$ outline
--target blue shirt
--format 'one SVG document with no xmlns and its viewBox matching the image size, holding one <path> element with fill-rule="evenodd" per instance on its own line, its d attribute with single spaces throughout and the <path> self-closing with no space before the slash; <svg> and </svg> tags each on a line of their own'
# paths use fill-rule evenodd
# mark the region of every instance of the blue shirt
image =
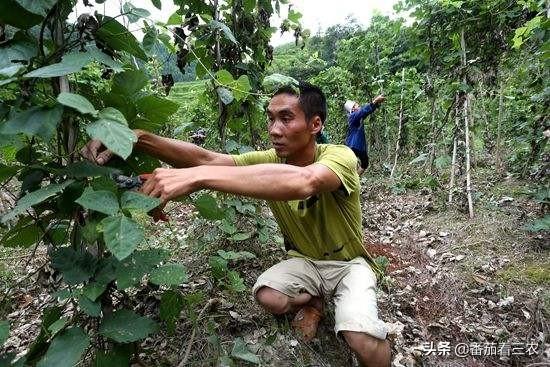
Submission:
<svg viewBox="0 0 550 367">
<path fill-rule="evenodd" d="M 369 115 L 374 112 L 377 106 L 373 103 L 369 103 L 358 110 L 349 114 L 348 115 L 348 129 L 345 144 L 349 147 L 363 152 L 367 152 L 367 147 L 364 128 L 363 119 Z"/>
</svg>

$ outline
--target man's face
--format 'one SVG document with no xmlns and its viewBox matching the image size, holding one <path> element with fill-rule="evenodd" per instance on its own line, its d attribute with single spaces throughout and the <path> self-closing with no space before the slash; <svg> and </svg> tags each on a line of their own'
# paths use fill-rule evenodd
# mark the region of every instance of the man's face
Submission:
<svg viewBox="0 0 550 367">
<path fill-rule="evenodd" d="M 354 112 L 360 109 L 360 108 L 359 104 L 355 103 L 352 108 L 351 112 Z"/>
<path fill-rule="evenodd" d="M 306 121 L 305 115 L 299 104 L 299 97 L 291 94 L 280 94 L 273 97 L 270 102 L 267 109 L 268 121 L 268 130 L 270 138 L 277 155 L 282 158 L 292 157 L 296 154 L 300 154 L 303 149 L 307 147 L 315 133 L 313 124 Z"/>
</svg>

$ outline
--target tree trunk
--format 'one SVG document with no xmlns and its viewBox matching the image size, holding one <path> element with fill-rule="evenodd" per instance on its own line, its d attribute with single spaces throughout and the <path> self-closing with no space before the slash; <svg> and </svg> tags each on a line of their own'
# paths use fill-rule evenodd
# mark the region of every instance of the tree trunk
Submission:
<svg viewBox="0 0 550 367">
<path fill-rule="evenodd" d="M 470 100 L 469 93 L 466 93 L 464 102 L 463 106 L 464 124 L 465 146 L 465 153 L 466 175 L 466 190 L 468 203 L 469 217 L 473 219 L 474 215 L 472 193 L 471 173 L 470 171 L 471 167 L 470 144 L 469 130 L 470 118 L 470 113 L 469 102 Z M 465 69 L 467 65 L 466 54 L 466 46 L 464 36 L 464 29 L 462 29 L 461 34 L 462 63 L 464 75 L 463 79 L 463 83 L 466 84 Z"/>
<path fill-rule="evenodd" d="M 431 141 L 429 145 L 429 152 L 425 167 L 426 173 L 431 174 L 433 173 L 433 164 L 435 157 L 436 143 L 435 138 L 436 140 L 436 128 L 435 105 L 435 96 L 431 96 L 430 99 L 431 108 L 430 106 L 431 116 L 431 127 L 432 125 Z"/>
<path fill-rule="evenodd" d="M 398 134 L 396 144 L 394 162 L 390 175 L 390 179 L 393 178 L 396 169 L 398 158 L 402 133 L 403 121 L 403 108 L 404 90 L 404 86 L 405 72 L 403 67 L 402 72 L 402 76 L 400 104 L 399 122 L 398 129 Z"/>
<path fill-rule="evenodd" d="M 62 133 L 64 142 L 64 146 L 68 159 L 69 163 L 74 162 L 76 153 L 75 150 L 77 139 L 77 129 L 72 118 L 66 115 L 61 124 L 62 128 Z M 59 5 L 57 5 L 56 16 L 54 26 L 54 40 L 57 48 L 63 48 L 65 43 L 63 32 L 64 23 L 61 19 Z M 58 93 L 66 92 L 70 92 L 69 80 L 67 76 L 62 76 L 57 79 L 56 88 Z"/>
<path fill-rule="evenodd" d="M 218 94 L 217 98 L 218 102 L 218 133 L 220 141 L 220 147 L 225 153 L 226 149 L 226 129 L 228 116 L 227 111 L 227 106 L 223 102 L 220 96 Z M 216 41 L 215 45 L 216 61 L 216 69 L 218 72 L 221 68 L 221 58 L 220 39 L 220 35 L 218 30 L 216 30 Z M 214 5 L 214 20 L 219 21 L 219 4 L 218 0 L 214 0 L 213 7 Z"/>
</svg>

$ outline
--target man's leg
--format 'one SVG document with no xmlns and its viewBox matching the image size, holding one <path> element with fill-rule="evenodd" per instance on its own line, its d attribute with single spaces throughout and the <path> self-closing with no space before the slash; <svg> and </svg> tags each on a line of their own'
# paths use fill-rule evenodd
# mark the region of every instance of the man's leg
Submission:
<svg viewBox="0 0 550 367">
<path fill-rule="evenodd" d="M 270 313 L 279 315 L 280 314 L 284 314 L 290 312 L 296 312 L 305 305 L 312 306 L 322 313 L 323 309 L 323 303 L 321 297 L 313 296 L 307 292 L 301 293 L 294 297 L 288 296 L 277 290 L 267 286 L 263 286 L 256 291 L 256 298 L 259 304 Z"/>
<path fill-rule="evenodd" d="M 391 353 L 389 343 L 385 340 L 387 332 L 387 325 L 378 318 L 375 289 L 377 278 L 364 259 L 359 258 L 353 260 L 346 275 L 342 279 L 336 288 L 334 299 L 335 305 L 335 331 L 344 338 L 363 366 L 378 366 L 383 367 L 390 366 Z"/>
<path fill-rule="evenodd" d="M 260 275 L 253 289 L 257 301 L 266 310 L 274 314 L 284 314 L 288 312 L 296 312 L 292 325 L 302 336 L 305 341 L 311 340 L 316 334 L 318 323 L 322 317 L 323 305 L 321 286 L 321 276 L 315 266 L 311 261 L 301 258 L 293 258 L 278 263 Z"/>
<path fill-rule="evenodd" d="M 389 342 L 386 340 L 378 339 L 362 332 L 346 331 L 342 331 L 341 333 L 349 346 L 357 356 L 362 366 L 369 367 L 389 367 L 390 365 L 391 352 Z"/>
</svg>

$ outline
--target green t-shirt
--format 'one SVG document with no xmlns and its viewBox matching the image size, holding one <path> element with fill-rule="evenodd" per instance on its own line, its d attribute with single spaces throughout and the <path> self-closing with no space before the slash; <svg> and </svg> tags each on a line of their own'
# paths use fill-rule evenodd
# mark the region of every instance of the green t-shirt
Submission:
<svg viewBox="0 0 550 367">
<path fill-rule="evenodd" d="M 370 257 L 362 245 L 362 223 L 360 203 L 360 188 L 359 177 L 356 170 L 357 158 L 350 148 L 344 145 L 321 144 L 316 146 L 315 163 L 324 165 L 333 171 L 339 178 L 342 183 L 341 189 L 313 196 L 305 200 L 283 201 L 267 201 L 285 239 L 285 244 L 291 256 L 304 256 L 320 260 L 350 260 L 359 256 Z M 267 163 L 279 163 L 284 164 L 284 159 L 277 157 L 275 149 L 264 151 L 257 151 L 233 156 L 236 165 L 240 166 Z"/>
</svg>

